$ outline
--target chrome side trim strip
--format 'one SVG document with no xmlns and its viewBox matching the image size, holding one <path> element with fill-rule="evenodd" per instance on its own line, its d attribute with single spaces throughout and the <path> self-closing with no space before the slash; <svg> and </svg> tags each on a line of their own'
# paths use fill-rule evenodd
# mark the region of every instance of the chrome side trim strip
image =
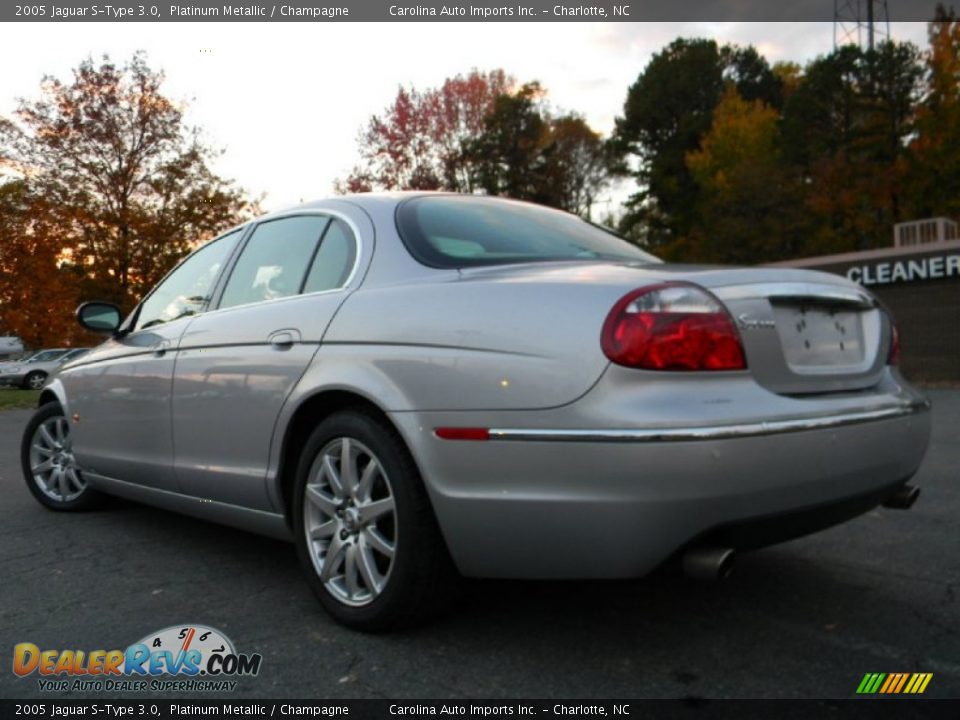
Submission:
<svg viewBox="0 0 960 720">
<path fill-rule="evenodd" d="M 528 429 L 498 428 L 489 430 L 489 439 L 507 441 L 582 442 L 610 442 L 617 443 L 705 441 L 723 439 L 750 437 L 824 429 L 901 417 L 928 410 L 931 404 L 926 400 L 917 400 L 895 406 L 833 415 L 806 417 L 725 425 L 690 427 L 658 428 L 590 429 Z"/>
</svg>

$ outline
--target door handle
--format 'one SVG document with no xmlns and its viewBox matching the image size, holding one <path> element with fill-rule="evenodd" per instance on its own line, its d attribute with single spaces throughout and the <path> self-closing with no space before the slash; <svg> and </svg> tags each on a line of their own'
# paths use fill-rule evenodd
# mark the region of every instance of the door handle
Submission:
<svg viewBox="0 0 960 720">
<path fill-rule="evenodd" d="M 272 348 L 276 350 L 286 350 L 292 347 L 296 340 L 294 334 L 290 331 L 277 331 L 269 336 L 268 341 Z"/>
<path fill-rule="evenodd" d="M 162 358 L 166 353 L 169 348 L 169 340 L 163 340 L 158 342 L 151 346 L 151 352 L 154 357 L 158 358 Z"/>
</svg>

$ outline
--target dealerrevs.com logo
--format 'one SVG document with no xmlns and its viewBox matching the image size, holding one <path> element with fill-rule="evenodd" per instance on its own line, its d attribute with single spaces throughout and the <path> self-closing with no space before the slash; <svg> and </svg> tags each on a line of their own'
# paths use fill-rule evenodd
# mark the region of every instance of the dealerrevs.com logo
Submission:
<svg viewBox="0 0 960 720">
<path fill-rule="evenodd" d="M 22 678 L 37 677 L 40 691 L 233 691 L 239 683 L 235 678 L 258 675 L 262 659 L 261 654 L 239 654 L 230 639 L 220 631 L 203 625 L 191 624 L 169 627 L 149 635 L 124 649 L 98 650 L 42 649 L 33 643 L 25 642 L 15 645 L 13 656 L 13 673 Z"/>
</svg>

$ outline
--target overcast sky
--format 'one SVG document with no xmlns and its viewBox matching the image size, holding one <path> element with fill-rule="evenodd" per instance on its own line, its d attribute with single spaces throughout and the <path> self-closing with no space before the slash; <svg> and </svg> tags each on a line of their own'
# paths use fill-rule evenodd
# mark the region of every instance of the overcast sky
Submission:
<svg viewBox="0 0 960 720">
<path fill-rule="evenodd" d="M 397 23 L 177 23 L 173 24 L 79 23 L 7 24 L 0 47 L 0 114 L 10 114 L 19 96 L 35 96 L 44 73 L 67 79 L 71 68 L 88 55 L 125 59 L 137 50 L 146 50 L 150 65 L 167 73 L 166 95 L 189 103 L 188 121 L 203 128 L 209 141 L 225 151 L 215 168 L 254 194 L 265 193 L 264 209 L 270 210 L 331 194 L 334 179 L 348 173 L 356 158 L 356 136 L 363 123 L 392 99 L 399 84 L 430 87 L 457 73 L 502 68 L 521 81 L 540 80 L 555 108 L 581 112 L 598 132 L 609 133 L 625 99 L 626 91 L 653 54 L 677 36 L 712 37 L 718 41 L 754 45 L 771 61 L 790 60 L 802 63 L 833 48 L 832 23 L 541 23 Z M 922 23 L 894 23 L 891 32 L 895 39 L 926 44 L 926 26 Z"/>
</svg>

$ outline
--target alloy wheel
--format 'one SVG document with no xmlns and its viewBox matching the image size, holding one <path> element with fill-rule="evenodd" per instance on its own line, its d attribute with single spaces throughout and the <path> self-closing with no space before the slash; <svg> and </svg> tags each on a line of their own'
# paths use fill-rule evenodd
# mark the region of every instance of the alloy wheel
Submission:
<svg viewBox="0 0 960 720">
<path fill-rule="evenodd" d="M 394 563 L 398 532 L 395 500 L 392 487 L 380 461 L 367 446 L 353 438 L 339 437 L 326 444 L 313 462 L 307 479 L 303 507 L 306 542 L 314 567 L 327 591 L 340 602 L 355 607 L 369 605 L 385 590 Z"/>
<path fill-rule="evenodd" d="M 85 491 L 86 485 L 73 454 L 67 418 L 62 415 L 54 415 L 38 425 L 31 439 L 29 462 L 32 476 L 35 484 L 46 496 L 57 502 L 64 503 L 76 499 Z"/>
</svg>

